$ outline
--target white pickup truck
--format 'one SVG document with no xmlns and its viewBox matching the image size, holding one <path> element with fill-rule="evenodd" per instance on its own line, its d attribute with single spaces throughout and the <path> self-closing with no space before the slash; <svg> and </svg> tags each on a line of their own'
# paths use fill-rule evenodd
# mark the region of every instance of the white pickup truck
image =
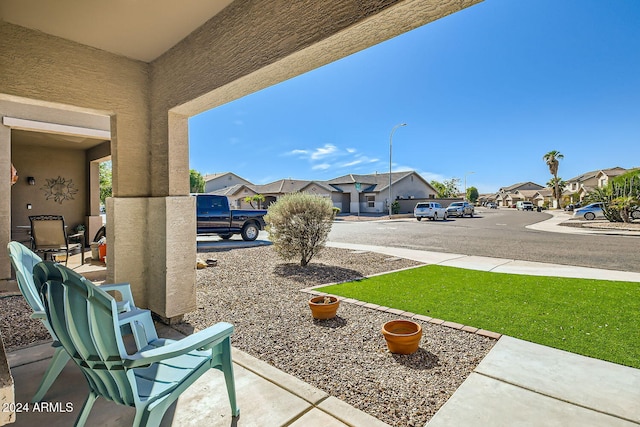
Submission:
<svg viewBox="0 0 640 427">
<path fill-rule="evenodd" d="M 414 211 L 414 217 L 419 221 L 423 218 L 427 218 L 431 220 L 435 220 L 439 219 L 446 220 L 447 216 L 446 209 L 442 207 L 439 203 L 435 202 L 420 202 L 415 205 Z"/>
</svg>

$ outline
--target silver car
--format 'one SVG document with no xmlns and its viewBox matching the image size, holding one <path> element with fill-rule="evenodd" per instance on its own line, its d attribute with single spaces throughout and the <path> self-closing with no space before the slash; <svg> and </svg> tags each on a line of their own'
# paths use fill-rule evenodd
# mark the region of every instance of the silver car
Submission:
<svg viewBox="0 0 640 427">
<path fill-rule="evenodd" d="M 593 203 L 585 206 L 578 209 L 574 210 L 573 217 L 575 218 L 582 217 L 587 220 L 593 220 L 598 217 L 604 218 L 604 214 L 602 208 L 604 203 L 599 202 L 597 203 Z"/>
<path fill-rule="evenodd" d="M 474 212 L 474 206 L 467 202 L 452 202 L 448 207 L 446 211 L 448 217 L 452 216 L 461 217 L 467 215 L 473 218 Z"/>
</svg>

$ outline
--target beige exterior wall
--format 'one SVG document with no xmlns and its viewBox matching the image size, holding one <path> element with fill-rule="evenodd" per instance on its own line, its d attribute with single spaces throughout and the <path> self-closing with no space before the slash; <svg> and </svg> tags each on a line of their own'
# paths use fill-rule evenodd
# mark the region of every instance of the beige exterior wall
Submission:
<svg viewBox="0 0 640 427">
<path fill-rule="evenodd" d="M 92 122 L 84 117 L 92 114 L 104 117 L 111 116 L 110 127 L 112 137 L 113 185 L 114 195 L 118 197 L 144 196 L 149 193 L 151 179 L 149 155 L 149 65 L 0 21 L 0 101 L 0 114 L 8 116 L 95 128 L 100 128 L 98 118 Z M 131 276 L 142 277 L 142 267 L 130 260 L 135 257 L 126 251 L 125 239 L 144 240 L 144 235 L 139 231 L 137 235 L 108 235 L 111 250 L 115 249 L 123 256 L 111 257 L 109 268 L 111 280 L 129 281 Z M 0 279 L 10 276 L 9 262 L 5 251 L 0 251 Z M 0 216 L 2 244 L 8 242 L 12 223 Z M 122 211 L 119 217 L 144 224 L 148 221 L 145 215 L 140 217 Z M 10 140 L 10 132 L 8 138 L 0 137 L 0 152 L 5 153 Z M 9 157 L 5 154 L 0 157 L 1 169 L 7 166 L 3 161 Z M 140 298 L 139 305 L 146 306 L 146 298 Z M 86 174 L 78 179 L 86 184 Z M 114 269 L 121 262 L 120 268 Z"/>
<path fill-rule="evenodd" d="M 205 183 L 205 193 L 212 192 L 221 189 L 230 187 L 241 184 L 247 185 L 251 185 L 250 182 L 231 173 L 218 177 L 210 180 Z"/>
<path fill-rule="evenodd" d="M 239 192 L 232 195 L 227 195 L 231 206 L 236 209 L 252 209 L 251 205 L 247 202 L 244 201 L 244 198 L 252 196 L 258 194 L 247 187 L 243 187 Z M 257 208 L 256 204 L 254 202 L 254 207 Z"/>
<path fill-rule="evenodd" d="M 19 173 L 19 180 L 11 189 L 11 205 L 12 231 L 19 225 L 30 225 L 28 216 L 49 214 L 56 215 L 64 215 L 65 223 L 70 231 L 80 224 L 85 224 L 87 200 L 87 190 L 85 152 L 80 150 L 70 150 L 20 145 L 14 145 L 12 151 L 12 161 Z M 52 198 L 46 199 L 47 180 L 54 180 L 59 177 L 63 178 L 77 193 L 72 196 L 73 200 L 65 200 L 59 203 Z M 35 177 L 36 185 L 30 185 L 26 182 L 29 176 Z M 28 203 L 33 208 L 27 209 Z"/>
<path fill-rule="evenodd" d="M 481 0 L 389 0 L 377 2 L 317 0 L 237 0 L 151 64 L 142 63 L 0 21 L 0 94 L 23 97 L 34 103 L 49 102 L 61 111 L 85 110 L 111 116 L 111 124 L 114 198 L 107 203 L 108 229 L 108 280 L 131 281 L 138 304 L 151 307 L 164 317 L 178 316 L 195 308 L 195 295 L 191 290 L 195 281 L 195 207 L 193 199 L 189 197 L 188 117 L 275 84 L 472 5 Z M 7 139 L 0 129 L 0 172 L 9 175 Z M 6 242 L 10 225 L 8 207 L 0 205 L 0 236 Z M 1 273 L 6 274 L 8 262 L 5 254 L 0 260 Z M 8 195 L 8 184 L 2 184 L 1 189 Z"/>
<path fill-rule="evenodd" d="M 403 199 L 408 199 L 409 197 L 420 198 L 436 197 L 436 193 L 421 179 L 414 175 L 410 175 L 399 181 L 392 184 L 392 197 L 394 200 L 399 197 Z"/>
</svg>

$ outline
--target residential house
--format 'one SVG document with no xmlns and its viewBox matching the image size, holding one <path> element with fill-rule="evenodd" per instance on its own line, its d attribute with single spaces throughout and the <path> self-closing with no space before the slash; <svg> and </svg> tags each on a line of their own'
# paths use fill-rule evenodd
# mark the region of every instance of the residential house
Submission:
<svg viewBox="0 0 640 427">
<path fill-rule="evenodd" d="M 250 184 L 246 185 L 238 185 L 218 190 L 212 193 L 228 196 L 235 208 L 249 208 L 248 202 L 244 202 L 244 198 L 258 193 L 265 197 L 264 207 L 267 207 L 283 195 L 298 192 L 305 192 L 330 198 L 334 206 L 339 208 L 344 213 L 380 213 L 388 211 L 388 205 L 389 173 L 384 174 L 346 175 L 326 181 L 317 181 L 289 179 L 284 179 L 261 185 Z M 415 171 L 392 172 L 392 198 L 396 200 L 432 198 L 436 197 L 437 191 Z"/>
<path fill-rule="evenodd" d="M 540 206 L 540 207 L 544 206 L 546 207 L 555 205 L 555 200 L 553 196 L 553 190 L 549 188 L 543 188 L 543 189 L 536 191 L 531 200 L 535 206 Z"/>
<path fill-rule="evenodd" d="M 595 188 L 601 188 L 606 186 L 609 179 L 627 172 L 627 169 L 620 167 L 615 167 L 613 168 L 591 171 L 582 174 L 566 181 L 562 194 L 568 203 L 570 199 L 574 199 L 582 200 L 591 191 Z"/>
<path fill-rule="evenodd" d="M 203 177 L 205 182 L 205 188 L 204 193 L 210 193 L 222 189 L 228 188 L 237 185 L 250 185 L 251 183 L 247 180 L 233 173 L 229 172 L 224 172 L 226 173 L 209 174 Z"/>
<path fill-rule="evenodd" d="M 254 196 L 258 194 L 254 189 L 252 184 L 247 185 L 243 184 L 237 184 L 232 186 L 223 188 L 209 192 L 209 194 L 223 195 L 228 197 L 232 209 L 239 209 L 262 208 L 263 204 L 259 206 L 252 202 L 245 201 L 246 198 Z"/>
<path fill-rule="evenodd" d="M 334 193 L 336 193 L 336 190 L 322 181 L 295 180 L 290 178 L 288 179 L 283 179 L 270 183 L 262 185 L 255 185 L 251 187 L 259 194 L 265 195 L 265 206 L 268 206 L 283 195 L 298 192 L 306 192 L 328 198 L 335 199 Z"/>
<path fill-rule="evenodd" d="M 515 205 L 519 201 L 532 201 L 536 191 L 543 189 L 544 187 L 538 184 L 531 182 L 520 182 L 522 183 L 517 183 L 510 186 L 500 188 L 495 195 L 495 201 L 498 205 L 507 207 Z"/>
<path fill-rule="evenodd" d="M 333 194 L 334 205 L 340 208 L 343 213 L 382 213 L 388 211 L 389 195 L 389 173 L 376 174 L 361 175 L 351 174 L 343 176 L 324 182 L 335 189 L 338 194 Z M 391 200 L 406 199 L 436 198 L 437 191 L 423 178 L 416 171 L 406 171 L 404 172 L 392 172 L 391 177 Z M 341 200 L 336 200 L 339 194 Z"/>
<path fill-rule="evenodd" d="M 620 167 L 616 167 L 616 168 L 600 170 L 596 175 L 595 178 L 597 182 L 597 187 L 602 188 L 606 187 L 608 184 L 610 179 L 614 178 L 625 173 L 629 171 L 629 170 Z"/>
</svg>

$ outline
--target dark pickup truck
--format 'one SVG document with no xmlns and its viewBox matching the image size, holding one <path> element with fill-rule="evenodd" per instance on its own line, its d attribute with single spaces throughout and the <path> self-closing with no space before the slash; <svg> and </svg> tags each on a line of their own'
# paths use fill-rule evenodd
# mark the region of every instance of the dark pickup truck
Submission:
<svg viewBox="0 0 640 427">
<path fill-rule="evenodd" d="M 217 234 L 223 239 L 229 239 L 235 234 L 240 234 L 245 241 L 253 241 L 258 237 L 259 231 L 265 227 L 264 216 L 268 212 L 265 210 L 234 210 L 230 209 L 228 200 L 226 196 L 203 194 L 196 194 L 197 216 L 197 234 Z"/>
</svg>

